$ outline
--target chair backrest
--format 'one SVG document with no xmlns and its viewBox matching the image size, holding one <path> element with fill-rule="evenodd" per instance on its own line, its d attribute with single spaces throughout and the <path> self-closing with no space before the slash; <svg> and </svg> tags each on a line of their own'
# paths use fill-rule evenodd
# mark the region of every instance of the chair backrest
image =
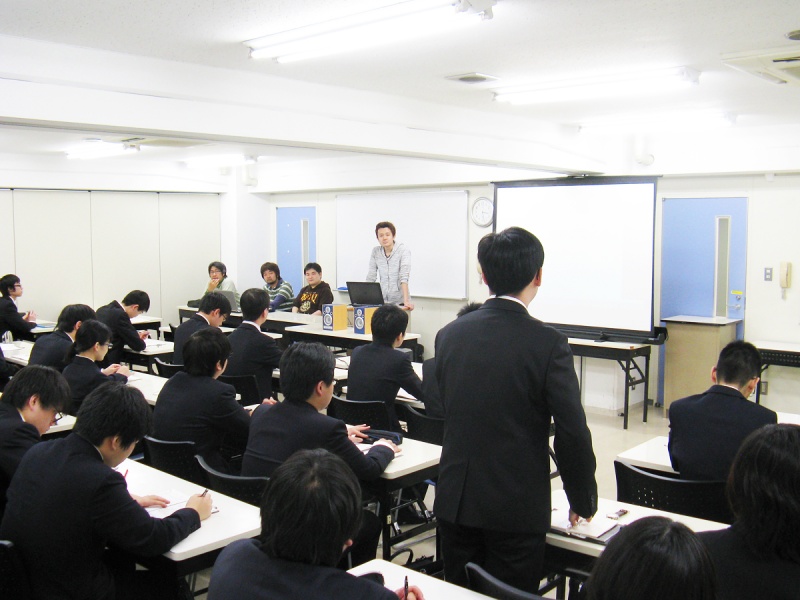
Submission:
<svg viewBox="0 0 800 600">
<path fill-rule="evenodd" d="M 265 487 L 270 478 L 266 477 L 246 477 L 238 476 L 222 473 L 210 467 L 204 459 L 199 455 L 195 457 L 200 466 L 207 474 L 209 481 L 209 487 L 215 491 L 237 499 L 252 505 L 260 506 Z"/>
<path fill-rule="evenodd" d="M 17 550 L 12 542 L 5 540 L 0 540 L 0 598 L 7 598 L 17 600 L 27 600 L 30 596 L 30 590 L 27 577 L 27 573 Z"/>
<path fill-rule="evenodd" d="M 497 600 L 544 600 L 541 596 L 526 592 L 505 583 L 496 578 L 479 566 L 470 562 L 465 567 L 467 576 L 469 589 Z"/>
<path fill-rule="evenodd" d="M 357 401 L 344 399 L 334 396 L 328 410 L 333 407 L 333 416 L 351 425 L 362 424 L 366 424 L 375 429 L 391 431 L 392 427 L 387 406 L 382 401 Z"/>
<path fill-rule="evenodd" d="M 184 365 L 177 364 L 173 364 L 165 362 L 158 357 L 155 357 L 154 362 L 155 360 L 156 370 L 157 374 L 162 377 L 169 378 L 175 374 L 179 372 L 183 371 Z"/>
<path fill-rule="evenodd" d="M 168 441 L 156 439 L 145 435 L 145 457 L 148 464 L 157 469 L 207 488 L 209 484 L 206 473 L 195 460 L 196 450 L 195 443 L 190 441 Z"/>
<path fill-rule="evenodd" d="M 406 437 L 424 442 L 439 445 L 443 445 L 444 425 L 444 419 L 438 418 L 430 417 L 419 412 L 410 406 L 406 405 L 405 410 L 405 414 L 408 432 Z"/>
<path fill-rule="evenodd" d="M 240 397 L 239 402 L 244 406 L 261 403 L 263 399 L 260 394 L 257 381 L 255 375 L 247 375 L 231 376 L 221 375 L 218 379 L 219 381 L 233 385 L 237 393 Z"/>
<path fill-rule="evenodd" d="M 617 487 L 617 500 L 619 501 L 728 524 L 734 521 L 725 496 L 725 481 L 695 481 L 685 480 L 653 474 L 620 461 L 614 461 Z"/>
</svg>

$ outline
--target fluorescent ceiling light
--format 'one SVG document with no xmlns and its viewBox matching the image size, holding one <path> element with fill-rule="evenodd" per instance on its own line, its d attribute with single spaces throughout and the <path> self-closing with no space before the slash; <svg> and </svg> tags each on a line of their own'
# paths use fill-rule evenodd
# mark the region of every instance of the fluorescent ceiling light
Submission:
<svg viewBox="0 0 800 600">
<path fill-rule="evenodd" d="M 645 133 L 713 129 L 733 126 L 736 122 L 736 115 L 715 111 L 675 111 L 666 113 L 617 117 L 606 119 L 600 119 L 581 123 L 579 130 L 592 133 Z"/>
<path fill-rule="evenodd" d="M 188 168 L 219 168 L 241 166 L 248 164 L 255 164 L 257 159 L 253 157 L 240 154 L 219 154 L 215 155 L 200 156 L 189 158 L 182 161 Z"/>
<path fill-rule="evenodd" d="M 538 104 L 621 97 L 629 97 L 633 95 L 650 95 L 694 85 L 699 82 L 700 73 L 685 67 L 589 78 L 568 81 L 551 82 L 533 86 L 524 86 L 495 90 L 494 100 L 514 104 Z"/>
<path fill-rule="evenodd" d="M 386 7 L 270 35 L 244 42 L 251 49 L 250 58 L 271 58 L 283 63 L 343 53 L 441 33 L 473 24 L 484 18 L 491 18 L 491 7 L 495 0 L 473 0 L 468 2 L 453 0 L 406 0 Z"/>
<path fill-rule="evenodd" d="M 109 157 L 127 154 L 134 154 L 140 151 L 140 147 L 134 144 L 107 142 L 97 139 L 85 140 L 81 146 L 77 146 L 66 151 L 67 158 L 72 159 L 92 159 Z"/>
</svg>

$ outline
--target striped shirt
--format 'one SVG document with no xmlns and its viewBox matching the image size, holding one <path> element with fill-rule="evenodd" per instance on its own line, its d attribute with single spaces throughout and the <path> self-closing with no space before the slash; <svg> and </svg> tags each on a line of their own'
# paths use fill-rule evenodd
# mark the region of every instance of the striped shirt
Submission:
<svg viewBox="0 0 800 600">
<path fill-rule="evenodd" d="M 282 304 L 294 298 L 294 294 L 293 289 L 290 283 L 281 278 L 276 281 L 276 287 L 272 288 L 269 284 L 265 284 L 264 288 L 270 296 L 270 310 L 272 311 L 277 309 Z"/>
<path fill-rule="evenodd" d="M 365 279 L 370 282 L 380 281 L 384 302 L 399 304 L 405 302 L 400 284 L 409 282 L 411 263 L 411 253 L 403 243 L 395 243 L 392 253 L 387 258 L 382 247 L 378 246 L 371 251 L 368 273 Z"/>
</svg>

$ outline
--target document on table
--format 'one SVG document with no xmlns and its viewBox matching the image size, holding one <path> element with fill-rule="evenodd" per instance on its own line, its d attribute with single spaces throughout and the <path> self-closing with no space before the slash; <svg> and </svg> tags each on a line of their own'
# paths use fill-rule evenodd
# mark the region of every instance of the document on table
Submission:
<svg viewBox="0 0 800 600">
<path fill-rule="evenodd" d="M 174 490 L 170 490 L 167 494 L 156 494 L 169 500 L 169 504 L 165 507 L 150 507 L 146 508 L 147 512 L 153 517 L 162 519 L 172 514 L 178 510 L 185 507 L 189 497 Z M 219 512 L 219 508 L 213 505 L 212 514 Z"/>
<path fill-rule="evenodd" d="M 146 348 L 160 347 L 166 345 L 167 342 L 160 340 L 148 338 L 145 339 Z"/>
<path fill-rule="evenodd" d="M 616 534 L 619 529 L 619 525 L 618 521 L 597 514 L 590 522 L 582 519 L 574 526 L 570 525 L 569 519 L 564 510 L 553 509 L 551 513 L 551 530 L 556 533 L 587 540 L 602 544 L 606 544 L 608 540 Z"/>
</svg>

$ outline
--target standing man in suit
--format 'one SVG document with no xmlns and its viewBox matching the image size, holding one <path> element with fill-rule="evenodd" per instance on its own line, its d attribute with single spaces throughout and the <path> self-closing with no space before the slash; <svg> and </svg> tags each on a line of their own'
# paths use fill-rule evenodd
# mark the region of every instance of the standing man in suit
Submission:
<svg viewBox="0 0 800 600">
<path fill-rule="evenodd" d="M 83 321 L 96 318 L 95 310 L 84 304 L 74 304 L 64 307 L 59 315 L 56 329 L 52 334 L 39 336 L 32 348 L 29 361 L 29 365 L 42 365 L 52 367 L 61 372 L 71 360 L 69 356 L 74 345 L 76 334 Z"/>
<path fill-rule="evenodd" d="M 151 422 L 151 410 L 140 391 L 119 383 L 108 383 L 89 394 L 81 408 L 73 431 L 68 437 L 37 445 L 28 451 L 19 466 L 9 489 L 7 509 L 0 528 L 0 537 L 12 541 L 20 552 L 35 600 L 55 598 L 132 599 L 176 599 L 178 581 L 167 578 L 156 571 L 135 570 L 130 562 L 123 566 L 120 560 L 105 560 L 118 549 L 140 556 L 158 556 L 199 528 L 201 521 L 210 515 L 212 506 L 211 494 L 191 496 L 183 508 L 162 519 L 153 517 L 129 494 L 123 474 L 115 470 L 130 455 L 138 441 L 148 433 Z"/>
<path fill-rule="evenodd" d="M 219 328 L 231 312 L 231 306 L 229 300 L 219 292 L 208 292 L 202 298 L 197 313 L 179 325 L 174 334 L 174 347 L 172 364 L 183 364 L 183 346 L 192 334 L 202 329 L 213 327 Z"/>
<path fill-rule="evenodd" d="M 383 401 L 387 406 L 393 431 L 401 431 L 400 425 L 395 409 L 395 402 L 398 392 L 401 387 L 418 400 L 423 401 L 422 382 L 413 369 L 410 353 L 394 350 L 402 345 L 408 322 L 408 313 L 394 304 L 384 304 L 374 312 L 371 322 L 373 340 L 371 344 L 360 346 L 353 351 L 348 372 L 348 399 L 363 401 Z"/>
<path fill-rule="evenodd" d="M 492 295 L 481 308 L 454 321 L 438 332 L 436 339 L 436 372 L 445 414 L 444 439 L 434 511 L 439 519 L 446 580 L 465 586 L 464 565 L 473 561 L 504 582 L 527 591 L 536 591 L 541 575 L 546 533 L 550 528 L 551 510 L 549 431 L 551 417 L 556 425 L 554 447 L 570 507 L 570 521 L 592 517 L 597 508 L 596 464 L 573 363 L 573 358 L 566 336 L 530 316 L 527 309 L 542 283 L 543 248 L 538 238 L 522 228 L 514 227 L 484 236 L 478 246 L 478 259 L 483 279 Z"/>
<path fill-rule="evenodd" d="M 270 301 L 268 293 L 264 289 L 250 288 L 243 293 L 240 300 L 243 322 L 228 337 L 231 347 L 231 353 L 226 374 L 232 376 L 255 375 L 261 398 L 265 400 L 272 398 L 272 372 L 279 364 L 282 353 L 274 339 L 261 331 L 261 326 L 267 319 L 269 311 Z"/>
<path fill-rule="evenodd" d="M 6 502 L 6 490 L 23 456 L 59 418 L 60 413 L 66 411 L 70 403 L 70 389 L 64 377 L 52 368 L 40 366 L 28 366 L 19 371 L 7 386 L 0 400 L 0 521 L 2 518 Z"/>
<path fill-rule="evenodd" d="M 115 300 L 97 310 L 97 319 L 109 327 L 112 333 L 110 342 L 111 346 L 104 361 L 103 366 L 122 363 L 125 345 L 136 351 L 143 351 L 146 347 L 145 339 L 149 335 L 147 331 L 137 331 L 130 320 L 148 311 L 150 307 L 149 295 L 145 292 L 140 290 L 133 290 L 126 295 L 120 303 Z"/>
<path fill-rule="evenodd" d="M 742 341 L 735 341 L 728 344 L 721 352 L 717 364 L 711 371 L 711 380 L 715 384 L 704 393 L 692 396 L 673 402 L 669 408 L 670 430 L 668 448 L 672 465 L 683 479 L 715 481 L 727 480 L 731 465 L 744 439 L 755 430 L 765 425 L 777 423 L 777 413 L 747 400 L 758 385 L 762 362 L 759 352 L 752 344 Z"/>
<path fill-rule="evenodd" d="M 13 274 L 6 274 L 0 280 L 0 339 L 7 332 L 11 332 L 15 340 L 33 340 L 31 332 L 36 326 L 36 314 L 33 310 L 23 314 L 19 313 L 16 303 L 17 299 L 23 295 L 23 288 L 19 277 Z"/>
</svg>

